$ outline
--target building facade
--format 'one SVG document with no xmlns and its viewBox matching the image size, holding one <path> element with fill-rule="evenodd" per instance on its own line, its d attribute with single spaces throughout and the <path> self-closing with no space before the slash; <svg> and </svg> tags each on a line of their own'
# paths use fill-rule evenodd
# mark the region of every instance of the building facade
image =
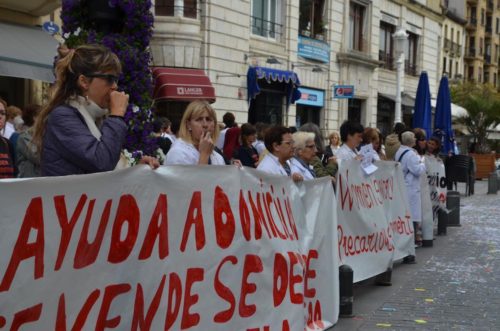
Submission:
<svg viewBox="0 0 500 331">
<path fill-rule="evenodd" d="M 459 82 L 464 80 L 464 59 L 466 35 L 466 31 L 465 27 L 467 23 L 465 0 L 452 1 L 445 4 L 445 18 L 442 27 L 442 49 L 441 72 L 448 75 L 450 82 Z"/>
<path fill-rule="evenodd" d="M 467 16 L 466 31 L 467 33 L 466 38 L 465 61 L 464 73 L 467 80 L 479 83 L 488 83 L 497 88 L 499 87 L 498 80 L 500 52 L 499 46 L 500 26 L 500 1 L 496 0 L 466 0 L 466 7 Z"/>
<path fill-rule="evenodd" d="M 239 123 L 260 121 L 297 127 L 306 122 L 315 122 L 326 132 L 337 129 L 345 119 L 357 121 L 366 126 L 378 127 L 385 133 L 389 132 L 394 120 L 396 88 L 395 53 L 392 35 L 398 27 L 403 27 L 409 36 L 405 51 L 405 76 L 403 86 L 403 116 L 406 122 L 410 121 L 420 71 L 427 71 L 430 81 L 431 93 L 435 96 L 442 71 L 440 65 L 444 8 L 439 0 L 431 1 L 387 0 L 373 1 L 365 0 L 335 1 L 317 0 L 253 0 L 204 2 L 193 0 L 155 0 L 155 30 L 152 45 L 154 67 L 163 67 L 164 77 L 156 80 L 167 86 L 168 69 L 201 70 L 211 83 L 215 92 L 215 108 L 220 116 L 227 111 L 235 113 Z M 186 95 L 169 95 L 157 89 L 157 108 L 167 116 L 178 118 L 190 98 Z M 334 93 L 334 86 L 345 86 L 341 91 L 350 93 L 353 98 L 339 98 Z M 193 99 L 204 91 L 191 89 Z M 176 78 L 171 76 L 170 80 L 174 85 Z"/>
</svg>

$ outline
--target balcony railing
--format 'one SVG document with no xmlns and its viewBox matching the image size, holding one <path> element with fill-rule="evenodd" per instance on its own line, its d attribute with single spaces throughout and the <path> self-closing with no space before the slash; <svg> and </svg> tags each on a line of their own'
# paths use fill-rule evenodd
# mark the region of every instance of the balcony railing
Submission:
<svg viewBox="0 0 500 331">
<path fill-rule="evenodd" d="M 492 33 L 492 29 L 491 25 L 487 25 L 485 29 L 485 32 L 490 34 Z"/>
<path fill-rule="evenodd" d="M 469 17 L 467 24 L 467 28 L 475 29 L 477 26 L 477 18 L 475 17 Z"/>
<path fill-rule="evenodd" d="M 452 43 L 452 52 L 454 56 L 459 57 L 461 56 L 461 45 L 457 43 L 453 42 Z"/>
<path fill-rule="evenodd" d="M 275 39 L 279 39 L 282 33 L 282 25 L 275 22 L 269 21 L 258 17 L 252 16 L 251 19 L 252 34 Z"/>
<path fill-rule="evenodd" d="M 485 54 L 484 56 L 484 60 L 486 64 L 491 64 L 491 55 L 489 55 Z"/>
<path fill-rule="evenodd" d="M 444 40 L 444 50 L 447 51 L 451 50 L 452 46 L 452 41 L 450 39 L 446 38 Z"/>
<path fill-rule="evenodd" d="M 476 55 L 476 49 L 472 47 L 471 47 L 467 49 L 465 56 L 470 57 L 475 57 Z"/>
<path fill-rule="evenodd" d="M 394 57 L 390 54 L 385 53 L 385 51 L 381 50 L 379 50 L 379 61 L 383 62 L 382 63 L 380 66 L 380 67 L 391 70 L 394 70 Z"/>
<path fill-rule="evenodd" d="M 417 76 L 417 68 L 416 64 L 405 62 L 405 73 L 409 75 L 416 76 Z"/>
<path fill-rule="evenodd" d="M 202 10 L 197 8 L 196 4 L 179 6 L 171 5 L 155 4 L 155 14 L 159 16 L 177 16 L 191 18 L 195 19 L 199 17 L 199 13 Z"/>
</svg>

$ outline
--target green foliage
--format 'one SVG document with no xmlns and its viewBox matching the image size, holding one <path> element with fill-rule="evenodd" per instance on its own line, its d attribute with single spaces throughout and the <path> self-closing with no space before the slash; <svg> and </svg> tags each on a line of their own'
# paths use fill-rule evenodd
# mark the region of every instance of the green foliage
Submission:
<svg viewBox="0 0 500 331">
<path fill-rule="evenodd" d="M 467 111 L 467 115 L 457 118 L 456 122 L 460 124 L 465 125 L 471 134 L 475 138 L 476 144 L 476 153 L 486 153 L 490 152 L 490 147 L 488 143 L 488 131 L 500 124 L 500 96 L 493 87 L 487 84 L 476 84 L 468 82 L 451 87 L 451 92 L 452 102 L 464 107 Z"/>
</svg>

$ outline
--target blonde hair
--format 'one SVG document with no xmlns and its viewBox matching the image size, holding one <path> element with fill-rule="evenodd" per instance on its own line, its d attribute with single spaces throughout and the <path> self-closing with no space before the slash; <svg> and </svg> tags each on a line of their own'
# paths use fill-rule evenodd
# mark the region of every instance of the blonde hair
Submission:
<svg viewBox="0 0 500 331">
<path fill-rule="evenodd" d="M 22 111 L 20 108 L 11 105 L 6 108 L 6 117 L 7 121 L 12 121 L 15 117 L 20 116 L 22 115 Z"/>
<path fill-rule="evenodd" d="M 305 148 L 306 144 L 307 141 L 312 140 L 314 143 L 315 138 L 315 134 L 311 132 L 299 131 L 300 132 L 296 132 L 292 135 L 294 143 L 294 147 L 296 150 L 296 152 Z"/>
<path fill-rule="evenodd" d="M 42 143 L 48 117 L 51 111 L 57 107 L 65 103 L 71 97 L 82 94 L 82 92 L 78 83 L 79 76 L 94 73 L 103 73 L 112 71 L 119 75 L 121 72 L 121 63 L 117 56 L 104 46 L 100 45 L 83 45 L 64 53 L 64 58 L 58 59 L 55 70 L 56 80 L 49 101 L 41 110 L 35 122 L 33 140 L 39 151 L 42 151 Z"/>
<path fill-rule="evenodd" d="M 213 141 L 216 141 L 219 135 L 219 128 L 217 124 L 217 119 L 215 110 L 212 107 L 207 101 L 197 100 L 190 103 L 187 107 L 183 115 L 180 125 L 178 136 L 185 141 L 190 143 L 194 143 L 190 132 L 188 129 L 187 123 L 193 118 L 200 116 L 204 111 L 207 111 L 208 115 L 214 122 L 214 132 L 212 138 Z"/>
<path fill-rule="evenodd" d="M 341 144 L 340 135 L 337 131 L 335 131 L 331 132 L 328 136 L 329 143 L 334 137 L 337 137 L 337 142 L 338 146 Z"/>
</svg>

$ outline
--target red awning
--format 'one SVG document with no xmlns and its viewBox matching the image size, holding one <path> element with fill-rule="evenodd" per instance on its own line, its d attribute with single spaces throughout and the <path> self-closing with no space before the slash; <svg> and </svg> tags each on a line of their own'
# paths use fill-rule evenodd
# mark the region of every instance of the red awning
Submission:
<svg viewBox="0 0 500 331">
<path fill-rule="evenodd" d="M 152 70 L 155 85 L 153 98 L 156 100 L 190 101 L 202 99 L 211 102 L 215 102 L 215 91 L 209 79 L 203 70 L 197 69 L 187 69 L 160 67 L 156 67 Z"/>
</svg>

